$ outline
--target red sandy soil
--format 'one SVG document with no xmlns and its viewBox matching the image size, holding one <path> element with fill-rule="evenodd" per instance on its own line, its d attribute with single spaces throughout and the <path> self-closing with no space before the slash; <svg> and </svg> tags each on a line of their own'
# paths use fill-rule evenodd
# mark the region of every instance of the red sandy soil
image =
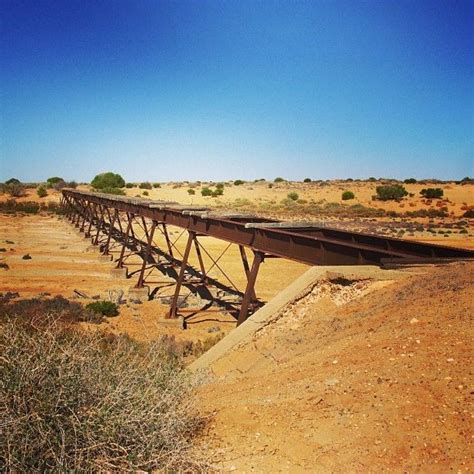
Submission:
<svg viewBox="0 0 474 474">
<path fill-rule="evenodd" d="M 306 297 L 286 309 L 275 323 L 256 333 L 252 341 L 232 351 L 212 366 L 213 376 L 199 390 L 200 407 L 211 419 L 209 430 L 200 443 L 217 469 L 244 472 L 422 472 L 427 473 L 470 472 L 474 470 L 472 440 L 474 436 L 472 404 L 472 317 L 474 306 L 473 263 L 458 263 L 442 267 L 427 267 L 404 279 L 366 293 L 361 287 L 319 287 Z"/>
</svg>

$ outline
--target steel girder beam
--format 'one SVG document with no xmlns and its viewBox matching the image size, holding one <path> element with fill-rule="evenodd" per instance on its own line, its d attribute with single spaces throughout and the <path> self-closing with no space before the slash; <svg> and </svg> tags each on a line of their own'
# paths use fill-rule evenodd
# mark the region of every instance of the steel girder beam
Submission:
<svg viewBox="0 0 474 474">
<path fill-rule="evenodd" d="M 77 201 L 86 201 L 105 206 L 167 224 L 183 228 L 191 232 L 210 236 L 264 253 L 312 265 L 354 265 L 371 264 L 380 265 L 386 262 L 392 262 L 409 258 L 418 258 L 420 262 L 425 258 L 452 259 L 467 259 L 474 258 L 474 251 L 438 245 L 429 244 L 348 231 L 325 227 L 312 227 L 284 228 L 246 227 L 246 223 L 238 219 L 201 216 L 197 213 L 187 213 L 185 209 L 162 206 L 157 208 L 147 202 L 141 203 L 137 199 L 119 198 L 65 189 L 63 195 Z"/>
</svg>

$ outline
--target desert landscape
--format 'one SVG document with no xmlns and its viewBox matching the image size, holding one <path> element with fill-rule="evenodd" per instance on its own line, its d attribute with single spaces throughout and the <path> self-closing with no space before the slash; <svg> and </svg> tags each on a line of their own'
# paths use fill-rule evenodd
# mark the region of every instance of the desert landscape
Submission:
<svg viewBox="0 0 474 474">
<path fill-rule="evenodd" d="M 235 338 L 236 318 L 222 307 L 208 306 L 193 293 L 183 300 L 196 308 L 184 330 L 179 319 L 166 319 L 174 286 L 168 283 L 147 298 L 135 299 L 129 292 L 134 285 L 133 273 L 124 279 L 113 275 L 117 257 L 101 255 L 97 246 L 66 219 L 59 206 L 62 191 L 51 186 L 41 198 L 35 187 L 25 187 L 23 196 L 12 198 L 6 191 L 1 197 L 2 274 L 0 292 L 6 313 L 21 301 L 52 301 L 59 297 L 84 306 L 107 300 L 117 305 L 119 315 L 77 323 L 82 331 L 126 337 L 145 345 L 166 341 L 199 381 L 194 397 L 196 409 L 206 421 L 191 452 L 201 462 L 193 468 L 229 471 L 293 471 L 338 472 L 349 465 L 356 471 L 375 472 L 397 468 L 441 472 L 454 466 L 458 472 L 469 472 L 473 462 L 463 447 L 472 428 L 472 415 L 467 408 L 472 377 L 470 362 L 473 264 L 464 262 L 438 266 L 418 265 L 397 270 L 353 269 L 347 278 L 348 267 L 320 267 L 331 271 L 319 279 L 305 280 L 305 294 L 289 298 L 265 320 L 265 324 L 229 348 L 227 338 Z M 384 183 L 370 181 L 350 182 L 281 182 L 224 183 L 222 196 L 202 196 L 202 190 L 217 185 L 213 183 L 163 183 L 148 186 L 148 182 L 122 188 L 125 195 L 140 202 L 150 200 L 204 206 L 221 213 L 236 212 L 320 225 L 470 249 L 474 248 L 474 219 L 465 216 L 474 208 L 472 182 L 436 184 L 445 194 L 442 199 L 426 200 L 419 194 L 426 184 L 406 184 L 410 194 L 396 202 L 372 200 L 376 188 Z M 256 292 L 263 305 L 291 291 L 291 285 L 303 279 L 310 266 L 288 260 L 270 259 L 265 262 L 256 283 Z M 221 255 L 220 265 L 207 275 L 224 281 L 229 274 L 237 288 L 245 288 L 246 278 L 237 247 L 213 237 L 205 238 L 204 264 L 212 267 L 212 258 Z M 176 250 L 183 254 L 186 240 L 180 228 L 170 227 Z M 200 357 L 212 348 L 222 353 L 217 360 L 202 363 Z M 338 196 L 349 188 L 354 192 L 354 204 L 348 205 Z M 317 216 L 310 204 L 317 202 L 329 204 Z M 432 212 L 431 216 L 407 215 L 405 210 Z M 296 448 L 287 450 L 287 433 L 291 432 Z M 83 184 L 75 189 L 90 192 L 95 187 Z M 165 248 L 166 242 L 162 235 L 154 243 Z M 197 255 L 191 254 L 190 264 L 199 266 Z M 287 198 L 293 191 L 303 198 Z M 353 205 L 362 216 L 352 214 Z M 445 215 L 435 215 L 442 206 Z"/>
<path fill-rule="evenodd" d="M 3 0 L 0 9 L 0 473 L 169 473 L 466 474 L 474 472 L 473 350 L 474 280 L 474 55 L 474 1 L 286 0 L 62 0 Z"/>
</svg>

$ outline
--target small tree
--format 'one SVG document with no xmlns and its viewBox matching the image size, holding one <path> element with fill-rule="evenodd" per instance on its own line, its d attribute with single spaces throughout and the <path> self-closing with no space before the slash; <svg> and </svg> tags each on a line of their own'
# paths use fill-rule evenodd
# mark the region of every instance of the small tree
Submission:
<svg viewBox="0 0 474 474">
<path fill-rule="evenodd" d="M 62 181 L 63 183 L 64 181 L 64 179 L 60 177 L 56 176 L 47 178 L 46 185 L 48 188 L 53 188 L 55 184 L 56 184 Z"/>
<path fill-rule="evenodd" d="M 351 200 L 355 198 L 355 196 L 353 192 L 351 191 L 344 191 L 342 194 L 342 200 Z"/>
<path fill-rule="evenodd" d="M 431 199 L 437 199 L 441 198 L 444 194 L 444 193 L 443 189 L 439 188 L 425 188 L 420 191 L 420 194 L 426 198 Z"/>
<path fill-rule="evenodd" d="M 202 187 L 201 194 L 203 196 L 212 196 L 213 191 L 209 188 L 208 187 L 204 187 L 203 189 Z"/>
<path fill-rule="evenodd" d="M 23 184 L 14 182 L 6 185 L 6 191 L 10 196 L 15 197 L 20 197 L 25 195 L 25 188 Z"/>
<path fill-rule="evenodd" d="M 404 182 L 406 184 L 413 184 L 417 183 L 417 180 L 414 178 L 407 178 L 409 179 L 405 179 Z"/>
<path fill-rule="evenodd" d="M 294 192 L 291 192 L 287 194 L 288 199 L 289 199 L 293 201 L 297 201 L 299 198 L 299 197 L 298 193 Z"/>
<path fill-rule="evenodd" d="M 91 183 L 91 184 L 95 189 L 114 188 L 122 188 L 125 186 L 125 182 L 121 175 L 110 172 L 105 172 L 107 173 L 102 173 L 95 176 Z"/>
<path fill-rule="evenodd" d="M 161 184 L 159 182 L 155 182 L 154 184 L 153 182 L 153 188 L 161 188 Z"/>
<path fill-rule="evenodd" d="M 276 177 L 274 180 L 275 184 L 276 183 L 284 182 L 285 180 L 284 178 L 280 177 Z"/>
<path fill-rule="evenodd" d="M 152 184 L 148 182 L 143 182 L 141 183 L 140 183 L 139 187 L 140 189 L 144 189 L 151 190 L 152 188 Z"/>
<path fill-rule="evenodd" d="M 45 186 L 43 185 L 39 185 L 37 189 L 37 193 L 38 197 L 42 198 L 47 196 L 47 191 Z"/>
<path fill-rule="evenodd" d="M 126 183 L 125 187 L 128 189 L 130 189 L 134 187 L 134 184 L 129 182 L 130 183 Z"/>
<path fill-rule="evenodd" d="M 304 181 L 304 183 L 310 183 L 312 181 L 311 178 L 305 178 Z"/>
<path fill-rule="evenodd" d="M 191 188 L 190 187 L 187 191 L 189 195 L 195 195 L 195 190 Z"/>
<path fill-rule="evenodd" d="M 6 185 L 19 184 L 21 184 L 20 180 L 19 180 L 15 178 L 11 178 L 6 181 L 5 182 Z"/>
<path fill-rule="evenodd" d="M 240 179 L 238 179 L 234 181 L 234 185 L 238 186 L 244 184 L 244 181 Z"/>
<path fill-rule="evenodd" d="M 376 198 L 383 201 L 390 200 L 399 200 L 408 194 L 404 186 L 397 184 L 393 185 L 377 186 L 376 191 Z"/>
</svg>

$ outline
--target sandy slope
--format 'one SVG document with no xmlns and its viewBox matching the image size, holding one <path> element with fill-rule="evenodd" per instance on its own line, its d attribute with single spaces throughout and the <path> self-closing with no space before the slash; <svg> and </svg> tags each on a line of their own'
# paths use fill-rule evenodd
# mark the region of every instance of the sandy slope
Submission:
<svg viewBox="0 0 474 474">
<path fill-rule="evenodd" d="M 474 469 L 472 460 L 473 414 L 469 402 L 472 395 L 472 320 L 474 293 L 472 281 L 474 265 L 461 263 L 439 268 L 431 267 L 421 274 L 396 282 L 351 301 L 350 288 L 318 290 L 286 311 L 277 323 L 258 333 L 252 342 L 232 352 L 214 366 L 215 379 L 200 389 L 200 402 L 204 412 L 214 418 L 201 444 L 217 467 L 227 470 L 269 472 L 283 471 L 334 472 L 468 472 Z M 340 296 L 336 307 L 334 295 Z"/>
</svg>

